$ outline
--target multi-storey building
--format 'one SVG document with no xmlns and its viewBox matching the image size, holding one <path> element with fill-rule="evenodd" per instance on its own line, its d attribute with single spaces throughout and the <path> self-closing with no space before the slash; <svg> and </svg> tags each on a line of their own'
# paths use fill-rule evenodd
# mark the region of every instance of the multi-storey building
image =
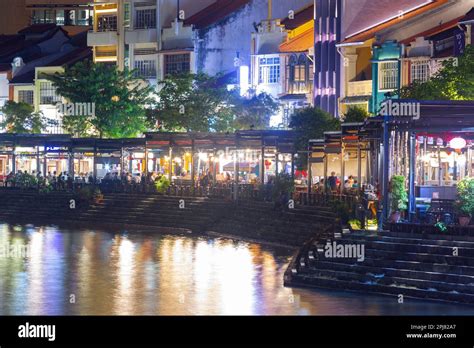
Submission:
<svg viewBox="0 0 474 348">
<path fill-rule="evenodd" d="M 281 22 L 288 31 L 288 37 L 286 41 L 280 45 L 280 56 L 282 60 L 284 68 L 282 76 L 282 91 L 279 100 L 283 108 L 283 118 L 282 122 L 283 126 L 288 126 L 290 118 L 293 113 L 296 109 L 312 105 L 313 101 L 314 65 L 314 23 L 313 16 L 315 6 L 311 5 L 298 12 L 291 18 L 287 18 Z"/>
<path fill-rule="evenodd" d="M 15 34 L 21 29 L 33 24 L 55 24 L 63 27 L 70 35 L 74 35 L 80 32 L 88 30 L 92 23 L 92 7 L 89 0 L 0 0 L 0 7 L 2 10 L 0 13 L 0 34 Z"/>
<path fill-rule="evenodd" d="M 117 65 L 119 69 L 127 68 L 136 70 L 138 75 L 154 84 L 159 76 L 159 72 L 166 63 L 160 55 L 162 47 L 162 28 L 168 26 L 178 18 L 190 16 L 199 9 L 211 3 L 211 0 L 206 0 L 195 2 L 188 0 L 176 1 L 150 0 L 146 1 L 140 0 L 136 1 L 113 0 L 109 1 L 94 1 L 94 29 L 88 36 L 88 44 L 93 47 L 94 57 L 94 62 L 103 62 Z M 181 60 L 182 56 L 170 57 L 168 62 L 170 66 L 190 63 Z M 176 28 L 174 35 L 179 37 L 181 33 Z"/>
<path fill-rule="evenodd" d="M 465 29 L 459 26 L 459 22 L 466 14 L 472 6 L 472 2 L 468 0 L 451 1 L 443 0 L 437 0 L 412 4 L 403 11 L 398 10 L 402 4 L 386 4 L 385 19 L 361 29 L 355 26 L 352 33 L 346 35 L 344 40 L 337 45 L 342 62 L 340 71 L 341 83 L 341 96 L 339 100 L 339 112 L 337 116 L 345 113 L 348 107 L 355 105 L 362 107 L 373 114 L 377 114 L 381 103 L 388 97 L 394 97 L 398 95 L 401 87 L 406 85 L 415 80 L 425 81 L 437 71 L 441 65 L 442 60 L 458 55 L 460 46 L 455 44 L 456 37 L 461 37 L 463 42 L 469 39 Z M 370 7 L 365 9 L 365 13 L 370 13 Z"/>
<path fill-rule="evenodd" d="M 23 29 L 16 35 L 9 36 L 7 41 L 0 43 L 0 52 L 4 53 L 0 57 L 0 91 L 2 91 L 2 99 L 0 99 L 0 106 L 4 105 L 6 101 L 24 102 L 33 106 L 35 112 L 40 112 L 49 119 L 58 122 L 46 130 L 46 133 L 62 133 L 62 115 L 59 111 L 56 104 L 62 101 L 51 82 L 44 78 L 44 74 L 50 74 L 61 71 L 67 66 L 82 60 L 91 58 L 91 50 L 86 45 L 86 32 L 71 37 L 60 27 L 53 24 L 36 24 Z"/>
</svg>

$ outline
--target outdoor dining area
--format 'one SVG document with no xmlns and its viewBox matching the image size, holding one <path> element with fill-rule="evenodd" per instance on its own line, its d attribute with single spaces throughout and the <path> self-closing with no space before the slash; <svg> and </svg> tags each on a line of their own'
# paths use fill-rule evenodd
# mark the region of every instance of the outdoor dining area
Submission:
<svg viewBox="0 0 474 348">
<path fill-rule="evenodd" d="M 76 189 L 90 184 L 99 185 L 104 191 L 115 190 L 151 191 L 158 177 L 167 183 L 168 192 L 185 192 L 209 190 L 231 192 L 234 196 L 240 192 L 252 195 L 261 185 L 269 182 L 278 174 L 285 173 L 291 177 L 295 176 L 294 160 L 297 155 L 294 146 L 294 134 L 290 131 L 272 130 L 268 131 L 241 131 L 234 133 L 168 133 L 164 132 L 148 133 L 143 138 L 121 139 L 74 138 L 67 135 L 28 135 L 0 134 L 0 185 L 12 186 L 9 176 L 19 173 L 31 175 L 35 177 L 55 178 L 53 182 L 64 181 L 64 185 L 54 185 L 70 189 Z"/>
</svg>

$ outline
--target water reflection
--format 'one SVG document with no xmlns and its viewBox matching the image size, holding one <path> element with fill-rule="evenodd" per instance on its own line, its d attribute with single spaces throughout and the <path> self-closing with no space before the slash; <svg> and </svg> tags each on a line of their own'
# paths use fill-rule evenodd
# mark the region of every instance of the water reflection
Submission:
<svg viewBox="0 0 474 348">
<path fill-rule="evenodd" d="M 463 314 L 474 315 L 474 308 L 462 306 L 416 301 L 407 301 L 402 305 L 392 298 L 319 290 L 292 289 L 283 287 L 283 274 L 293 251 L 279 248 L 270 248 L 251 243 L 238 242 L 226 239 L 153 234 L 149 233 L 114 232 L 71 229 L 52 226 L 19 226 L 0 224 L 0 245 L 15 244 L 29 247 L 29 258 L 0 258 L 0 314 L 7 315 L 70 315 L 147 315 L 162 314 L 166 315 L 291 314 L 336 315 L 354 314 L 369 315 L 392 314 L 396 315 Z"/>
</svg>

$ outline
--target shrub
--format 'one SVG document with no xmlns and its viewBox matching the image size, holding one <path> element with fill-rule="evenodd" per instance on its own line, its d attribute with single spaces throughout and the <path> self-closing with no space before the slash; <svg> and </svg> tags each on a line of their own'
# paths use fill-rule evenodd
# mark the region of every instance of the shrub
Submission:
<svg viewBox="0 0 474 348">
<path fill-rule="evenodd" d="M 282 194 L 286 196 L 289 196 L 294 190 L 294 182 L 292 177 L 288 174 L 279 174 L 275 176 L 274 181 L 272 188 L 272 197 L 275 202 L 280 200 Z"/>
<path fill-rule="evenodd" d="M 169 177 L 167 177 L 163 175 L 159 179 L 155 180 L 155 187 L 158 193 L 164 193 L 167 191 L 171 184 L 168 178 Z"/>
<path fill-rule="evenodd" d="M 391 179 L 390 185 L 391 191 L 391 206 L 392 212 L 403 211 L 407 209 L 408 196 L 405 183 L 405 177 L 400 175 L 394 175 Z"/>
<path fill-rule="evenodd" d="M 457 203 L 457 207 L 461 213 L 467 216 L 472 216 L 474 213 L 474 178 L 470 177 L 466 177 L 459 181 L 457 188 L 457 194 L 458 198 Z"/>
</svg>

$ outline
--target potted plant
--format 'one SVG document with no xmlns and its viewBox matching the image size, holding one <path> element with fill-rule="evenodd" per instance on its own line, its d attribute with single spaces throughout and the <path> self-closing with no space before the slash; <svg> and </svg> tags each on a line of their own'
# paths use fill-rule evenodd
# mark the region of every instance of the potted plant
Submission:
<svg viewBox="0 0 474 348">
<path fill-rule="evenodd" d="M 93 193 L 93 200 L 95 204 L 99 204 L 103 202 L 104 196 L 99 188 L 96 188 Z"/>
<path fill-rule="evenodd" d="M 291 196 L 295 189 L 295 187 L 293 179 L 290 175 L 286 174 L 277 174 L 274 179 L 274 183 L 272 187 L 272 198 L 274 203 L 276 207 L 280 207 L 285 209 L 287 208 L 287 204 Z"/>
<path fill-rule="evenodd" d="M 407 208 L 408 197 L 405 182 L 406 180 L 404 176 L 400 175 L 394 175 L 391 179 L 390 185 L 391 197 L 391 221 L 395 223 L 399 221 L 401 216 L 401 212 L 406 210 Z"/>
<path fill-rule="evenodd" d="M 470 177 L 466 177 L 459 181 L 457 188 L 457 194 L 458 198 L 457 203 L 457 207 L 459 211 L 459 223 L 461 226 L 465 226 L 469 225 L 471 219 L 474 212 L 474 178 Z"/>
<path fill-rule="evenodd" d="M 167 176 L 162 175 L 159 179 L 156 180 L 154 184 L 155 184 L 156 191 L 161 194 L 165 194 L 170 186 L 171 184 Z"/>
</svg>

